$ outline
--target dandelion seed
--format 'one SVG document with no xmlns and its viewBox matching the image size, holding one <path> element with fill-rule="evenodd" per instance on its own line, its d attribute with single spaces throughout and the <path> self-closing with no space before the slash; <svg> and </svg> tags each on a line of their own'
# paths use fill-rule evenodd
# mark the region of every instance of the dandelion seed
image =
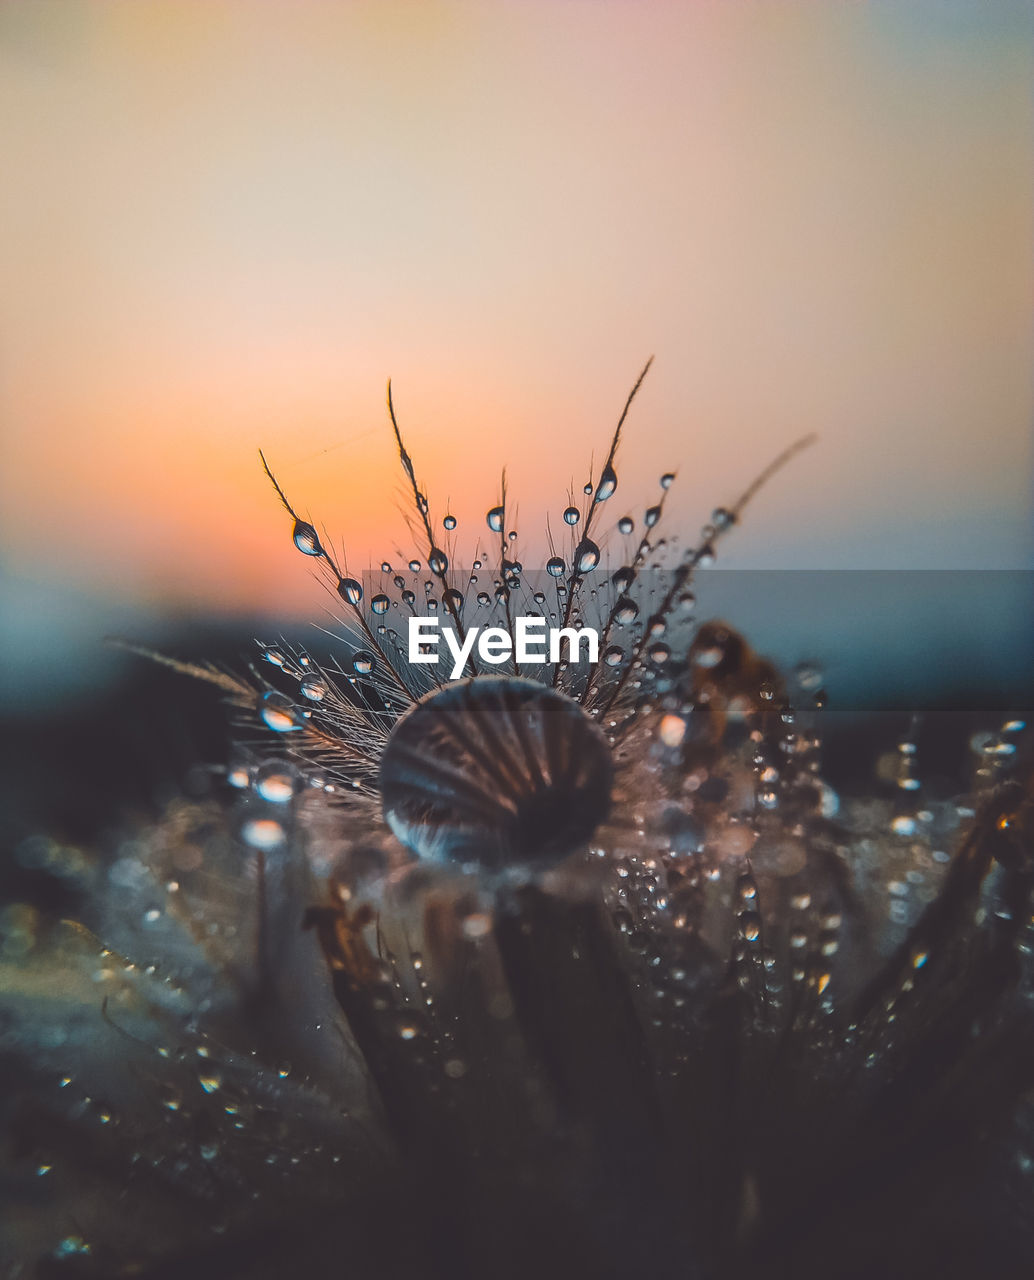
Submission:
<svg viewBox="0 0 1034 1280">
<path fill-rule="evenodd" d="M 845 1248 L 861 1270 L 932 1256 L 941 1275 L 951 1250 L 930 1251 L 931 1221 L 946 1236 L 1001 1175 L 999 1133 L 1027 1143 L 1022 1097 L 1031 1086 L 1033 801 L 1018 715 L 975 743 L 978 790 L 949 802 L 911 785 L 880 796 L 858 775 L 840 796 L 822 776 L 822 672 L 808 663 L 788 682 L 726 622 L 694 622 L 696 571 L 715 557 L 758 491 L 808 440 L 792 445 L 702 527 L 698 547 L 659 563 L 674 472 L 643 519 L 650 538 L 601 571 L 632 518 L 609 521 L 621 434 L 646 368 L 628 397 L 597 480 L 549 526 L 560 533 L 541 572 L 520 549 L 504 481 L 469 569 L 459 567 L 455 516 L 438 517 L 405 442 L 389 386 L 388 414 L 415 519 L 408 579 L 387 561 L 366 587 L 298 515 L 262 456 L 296 545 L 337 598 L 346 648 L 326 661 L 281 644 L 247 678 L 166 658 L 159 662 L 218 688 L 255 735 L 241 743 L 225 801 L 175 806 L 84 893 L 82 923 L 0 915 L 0 1027 L 32 1096 L 11 1106 L 29 1184 L 11 1175 L 18 1205 L 11 1226 L 30 1262 L 98 1264 L 97 1274 L 332 1274 L 345 1261 L 355 1274 L 452 1275 L 470 1259 L 502 1275 L 836 1275 Z M 425 609 L 459 644 L 485 622 L 512 643 L 522 615 L 599 624 L 600 663 L 546 658 L 534 678 L 467 653 L 456 681 L 408 659 L 397 621 Z M 921 752 L 898 750 L 895 780 L 921 783 Z M 45 1185 L 97 1184 L 51 1205 L 38 1189 Z M 26 872 L 59 857 L 50 845 L 25 847 Z M 1003 1207 L 1006 1259 L 1026 1238 Z M 923 808 L 897 808 L 919 789 Z"/>
</svg>

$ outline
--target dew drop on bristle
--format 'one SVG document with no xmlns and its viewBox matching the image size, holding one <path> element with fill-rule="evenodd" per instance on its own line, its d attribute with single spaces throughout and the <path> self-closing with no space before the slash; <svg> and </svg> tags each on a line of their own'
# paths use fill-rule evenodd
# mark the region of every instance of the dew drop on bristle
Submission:
<svg viewBox="0 0 1034 1280">
<path fill-rule="evenodd" d="M 669 645 L 663 642 L 659 642 L 650 646 L 647 651 L 647 655 L 653 663 L 660 665 L 668 661 L 671 656 L 671 651 Z"/>
<path fill-rule="evenodd" d="M 617 475 L 612 466 L 606 466 L 603 471 L 596 489 L 596 502 L 604 502 L 611 497 L 617 488 Z"/>
<path fill-rule="evenodd" d="M 299 688 L 302 695 L 311 701 L 319 702 L 325 698 L 329 690 L 327 682 L 320 676 L 313 674 L 305 677 L 299 684 Z"/>
<path fill-rule="evenodd" d="M 241 837 L 245 843 L 255 849 L 263 852 L 275 850 L 284 844 L 287 838 L 285 830 L 280 823 L 272 819 L 252 819 L 245 822 L 241 829 Z"/>
<path fill-rule="evenodd" d="M 254 790 L 261 798 L 269 802 L 280 804 L 287 803 L 295 794 L 299 782 L 297 770 L 288 761 L 275 760 L 267 762 L 260 766 L 255 775 Z"/>
<path fill-rule="evenodd" d="M 419 573 L 421 568 L 421 562 L 415 558 L 409 561 L 408 567 L 411 573 Z"/>
<path fill-rule="evenodd" d="M 351 605 L 358 605 L 363 597 L 363 587 L 355 578 L 342 578 L 337 585 L 337 591 L 340 597 L 347 603 Z"/>
<path fill-rule="evenodd" d="M 445 591 L 443 599 L 447 607 L 454 610 L 458 613 L 462 611 L 464 604 L 464 598 L 461 592 L 456 589 L 452 588 Z"/>
<path fill-rule="evenodd" d="M 447 514 L 443 519 L 443 527 L 448 531 L 452 531 L 456 529 L 457 525 L 457 520 L 453 515 Z"/>
<path fill-rule="evenodd" d="M 715 530 L 720 533 L 729 529 L 735 522 L 736 518 L 734 513 L 728 509 L 723 507 L 719 507 L 714 510 L 711 517 L 711 522 Z"/>
<path fill-rule="evenodd" d="M 591 496 L 593 492 L 593 486 L 591 482 L 587 482 L 583 487 L 583 493 L 587 496 Z"/>
<path fill-rule="evenodd" d="M 570 505 L 563 513 L 563 519 L 568 525 L 573 527 L 579 522 L 580 516 L 580 512 L 578 508 Z"/>
<path fill-rule="evenodd" d="M 630 516 L 624 516 L 619 519 L 617 525 L 619 532 L 625 535 L 632 533 L 634 526 L 634 522 Z"/>
<path fill-rule="evenodd" d="M 386 613 L 390 606 L 390 600 L 388 596 L 384 594 L 378 594 L 371 599 L 370 603 L 370 607 L 373 613 L 377 615 L 382 615 Z"/>
<path fill-rule="evenodd" d="M 537 682 L 514 677 L 480 677 L 458 681 L 420 700 L 397 724 L 382 755 L 379 782 L 385 819 L 401 842 L 420 857 L 501 870 L 511 867 L 530 869 L 551 866 L 586 843 L 609 810 L 612 770 L 607 742 L 579 706 L 564 695 Z"/>
<path fill-rule="evenodd" d="M 388 561 L 384 561 L 381 565 L 381 571 L 386 574 L 391 573 L 392 569 L 391 565 Z"/>
<path fill-rule="evenodd" d="M 644 523 L 647 528 L 653 528 L 659 522 L 661 511 L 660 505 L 655 505 L 647 509 L 644 515 Z"/>
<path fill-rule="evenodd" d="M 634 622 L 639 616 L 639 604 L 632 598 L 624 594 L 616 602 L 613 615 L 615 622 L 622 626 L 627 626 Z"/>
<path fill-rule="evenodd" d="M 554 578 L 559 578 L 563 577 L 566 571 L 565 561 L 560 556 L 554 556 L 547 561 L 546 568 L 548 574 Z"/>
<path fill-rule="evenodd" d="M 660 478 L 659 482 L 661 487 L 665 491 L 669 489 L 675 478 L 674 473 L 664 473 Z"/>
<path fill-rule="evenodd" d="M 431 572 L 439 576 L 447 572 L 449 565 L 448 559 L 444 552 L 437 548 L 432 548 L 429 554 L 428 561 L 428 566 Z"/>
<path fill-rule="evenodd" d="M 363 675 L 368 675 L 374 670 L 375 660 L 373 655 L 366 651 L 359 651 L 353 656 L 352 663 L 353 670 L 356 674 Z"/>
<path fill-rule="evenodd" d="M 604 654 L 604 661 L 607 666 L 614 667 L 620 665 L 624 658 L 624 652 L 619 645 L 611 645 L 606 650 Z"/>
<path fill-rule="evenodd" d="M 484 607 L 490 605 L 490 596 L 485 591 L 479 591 L 476 598 L 478 605 Z"/>
<path fill-rule="evenodd" d="M 504 509 L 502 506 L 495 506 L 488 511 L 486 517 L 488 527 L 492 532 L 499 533 L 503 531 Z"/>
<path fill-rule="evenodd" d="M 299 551 L 308 556 L 320 557 L 323 553 L 316 530 L 311 524 L 296 519 L 292 535 L 294 544 Z"/>
<path fill-rule="evenodd" d="M 578 573 L 582 574 L 590 572 L 598 566 L 600 559 L 600 547 L 590 539 L 586 538 L 582 540 L 575 552 L 574 564 Z"/>
<path fill-rule="evenodd" d="M 289 697 L 277 691 L 270 691 L 264 695 L 261 708 L 261 716 L 266 726 L 275 732 L 288 732 L 300 729 L 302 726 L 298 723 L 296 710 Z"/>
</svg>

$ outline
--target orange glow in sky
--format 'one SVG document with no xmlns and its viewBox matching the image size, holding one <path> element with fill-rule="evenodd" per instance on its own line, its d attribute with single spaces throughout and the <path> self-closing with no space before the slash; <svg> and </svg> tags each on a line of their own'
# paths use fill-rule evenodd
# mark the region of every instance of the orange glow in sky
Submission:
<svg viewBox="0 0 1034 1280">
<path fill-rule="evenodd" d="M 353 572 L 409 549 L 383 391 L 390 374 L 406 439 L 437 515 L 456 514 L 460 549 L 473 544 L 506 464 L 527 563 L 545 553 L 544 527 L 601 460 L 628 389 L 651 352 L 657 360 L 630 418 L 612 514 L 642 514 L 662 470 L 678 470 L 673 526 L 690 533 L 792 438 L 814 429 L 822 440 L 761 497 L 722 561 L 728 565 L 997 567 L 1031 565 L 1034 134 L 1030 105 L 1034 47 L 1027 5 L 999 3 L 373 3 L 42 3 L 0 8 L 0 431 L 3 564 L 12 575 L 71 582 L 114 598 L 171 608 L 309 612 L 320 599 L 257 461 L 262 446 L 293 503 L 344 541 Z"/>
</svg>

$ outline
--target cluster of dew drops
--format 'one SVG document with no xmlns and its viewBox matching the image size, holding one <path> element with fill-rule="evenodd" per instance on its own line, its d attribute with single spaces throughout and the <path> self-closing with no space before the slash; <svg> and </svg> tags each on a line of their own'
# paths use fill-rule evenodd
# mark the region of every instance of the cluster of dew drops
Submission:
<svg viewBox="0 0 1034 1280">
<path fill-rule="evenodd" d="M 479 544 L 462 592 L 454 585 L 449 552 L 437 545 L 400 567 L 385 559 L 380 566 L 380 581 L 370 594 L 359 579 L 341 572 L 313 524 L 294 514 L 292 537 L 296 549 L 329 571 L 330 586 L 346 607 L 345 661 L 321 666 L 307 651 L 284 644 L 259 646 L 263 661 L 296 685 L 299 699 L 268 681 L 258 709 L 263 726 L 292 744 L 285 757 L 235 765 L 227 772 L 230 784 L 265 801 L 269 812 L 247 818 L 240 830 L 245 843 L 264 852 L 283 846 L 288 836 L 276 813 L 306 785 L 332 795 L 369 789 L 370 777 L 357 776 L 346 761 L 321 760 L 317 768 L 295 744 L 310 724 L 322 722 L 333 733 L 351 734 L 359 717 L 368 727 L 367 741 L 376 751 L 405 707 L 437 685 L 422 669 L 408 668 L 393 617 L 444 615 L 461 624 L 507 625 L 514 611 L 568 625 L 597 625 L 601 630 L 601 664 L 610 680 L 593 679 L 578 686 L 566 660 L 539 668 L 540 678 L 575 697 L 593 718 L 609 709 L 614 686 L 636 690 L 659 673 L 673 653 L 666 636 L 672 616 L 690 621 L 696 601 L 688 586 L 693 570 L 714 563 L 716 538 L 733 526 L 736 518 L 727 508 L 718 508 L 701 530 L 698 548 L 682 553 L 679 591 L 665 593 L 661 576 L 643 575 L 644 570 L 665 570 L 664 556 L 679 539 L 655 536 L 675 472 L 661 475 L 659 500 L 644 509 L 640 539 L 635 540 L 636 522 L 630 514 L 619 517 L 615 527 L 624 540 L 625 563 L 596 586 L 603 555 L 592 524 L 602 504 L 612 498 L 618 484 L 615 468 L 608 462 L 596 483 L 584 484 L 585 510 L 570 502 L 561 514 L 570 546 L 565 558 L 553 544 L 542 574 L 527 574 L 516 552 L 518 530 L 506 526 L 506 504 L 493 505 L 484 516 L 488 533 L 499 539 L 494 557 Z M 455 534 L 460 521 L 446 513 L 440 524 L 447 535 Z M 427 517 L 428 500 L 416 491 L 417 511 Z M 651 612 L 647 601 L 660 593 L 662 607 Z"/>
</svg>

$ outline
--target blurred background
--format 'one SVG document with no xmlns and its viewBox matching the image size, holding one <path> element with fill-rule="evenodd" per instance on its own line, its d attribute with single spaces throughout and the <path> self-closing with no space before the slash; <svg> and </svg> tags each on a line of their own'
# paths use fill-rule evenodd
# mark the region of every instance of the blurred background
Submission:
<svg viewBox="0 0 1034 1280">
<path fill-rule="evenodd" d="M 1034 20 L 1025 0 L 886 0 L 882 3 L 402 3 L 6 1 L 0 21 L 0 544 L 4 801 L 8 811 L 64 825 L 109 814 L 128 774 L 145 769 L 144 790 L 226 750 L 213 695 L 103 647 L 113 632 L 171 652 L 239 661 L 254 637 L 298 637 L 319 653 L 326 597 L 289 541 L 290 526 L 258 464 L 262 446 L 293 503 L 344 546 L 350 572 L 411 554 L 383 393 L 389 374 L 406 439 L 438 518 L 449 509 L 471 557 L 505 464 L 526 565 L 547 555 L 545 530 L 602 459 L 623 400 L 648 354 L 657 358 L 627 424 L 613 514 L 642 515 L 662 471 L 676 470 L 668 528 L 691 539 L 714 505 L 733 500 L 770 457 L 807 430 L 821 439 L 760 495 L 720 556 L 728 575 L 698 589 L 702 612 L 723 613 L 783 663 L 816 657 L 827 664 L 831 704 L 1014 710 L 1032 699 L 1034 217 Z M 828 570 L 801 597 L 777 571 Z"/>
</svg>

